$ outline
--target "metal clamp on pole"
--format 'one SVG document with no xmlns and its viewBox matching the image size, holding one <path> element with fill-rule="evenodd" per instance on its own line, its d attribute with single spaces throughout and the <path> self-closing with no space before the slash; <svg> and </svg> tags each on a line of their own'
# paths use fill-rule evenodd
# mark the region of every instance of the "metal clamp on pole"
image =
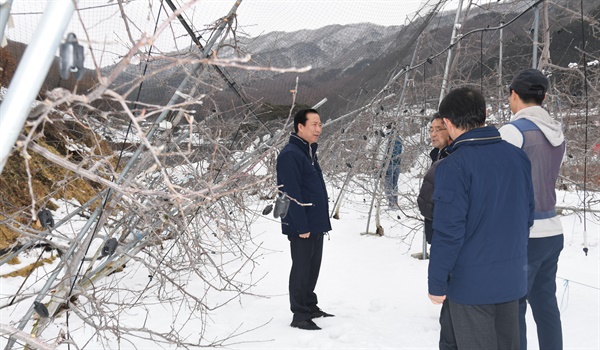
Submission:
<svg viewBox="0 0 600 350">
<path fill-rule="evenodd" d="M 76 81 L 80 81 L 83 77 L 85 72 L 83 64 L 84 62 L 84 47 L 78 43 L 76 35 L 73 33 L 69 33 L 65 42 L 60 45 L 60 54 L 59 71 L 61 78 L 65 80 L 69 78 L 70 73 L 74 73 Z"/>
</svg>

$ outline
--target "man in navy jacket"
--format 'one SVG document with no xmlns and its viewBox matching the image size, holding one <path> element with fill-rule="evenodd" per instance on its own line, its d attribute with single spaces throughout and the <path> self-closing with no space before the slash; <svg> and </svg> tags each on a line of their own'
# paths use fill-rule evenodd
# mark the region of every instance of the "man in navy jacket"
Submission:
<svg viewBox="0 0 600 350">
<path fill-rule="evenodd" d="M 328 205 L 328 195 L 320 166 L 317 159 L 317 142 L 322 130 L 322 125 L 318 112 L 312 108 L 297 112 L 294 118 L 294 131 L 290 137 L 289 142 L 283 149 L 277 159 L 277 181 L 281 191 L 286 193 L 291 200 L 287 214 L 282 220 L 282 233 L 287 235 L 290 244 L 292 260 L 292 266 L 289 281 L 289 290 L 291 310 L 293 314 L 292 327 L 310 330 L 316 330 L 321 329 L 311 320 L 320 317 L 330 317 L 334 316 L 319 309 L 317 296 L 314 291 L 320 270 L 323 246 L 323 235 L 331 229 Z"/>
<path fill-rule="evenodd" d="M 447 303 L 447 312 L 442 313 L 440 321 L 443 332 L 453 332 L 458 349 L 519 349 L 518 300 L 526 294 L 527 284 L 527 242 L 530 228 L 533 223 L 534 201 L 530 162 L 524 152 L 502 140 L 498 131 L 493 127 L 485 127 L 486 109 L 484 97 L 476 90 L 469 88 L 459 88 L 450 92 L 440 103 L 439 110 L 453 142 L 449 148 L 450 155 L 440 162 L 435 172 L 433 235 L 428 274 L 429 297 L 434 304 Z M 451 348 L 452 344 L 445 344 L 440 340 L 440 349 Z"/>
</svg>

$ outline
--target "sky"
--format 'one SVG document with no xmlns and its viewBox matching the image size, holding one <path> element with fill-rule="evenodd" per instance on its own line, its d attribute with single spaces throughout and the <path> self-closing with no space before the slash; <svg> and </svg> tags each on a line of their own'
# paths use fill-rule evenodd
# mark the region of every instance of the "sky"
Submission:
<svg viewBox="0 0 600 350">
<path fill-rule="evenodd" d="M 409 24 L 422 7 L 421 15 L 425 14 L 437 0 L 302 0 L 298 1 L 276 0 L 242 0 L 237 12 L 237 24 L 239 33 L 255 36 L 274 31 L 294 31 L 304 29 L 316 29 L 327 25 L 369 22 L 385 26 Z M 98 50 L 102 48 L 106 57 L 104 64 L 111 64 L 131 46 L 115 0 L 78 0 L 78 6 L 81 10 L 81 21 L 78 15 L 74 15 L 67 30 L 76 34 L 81 42 L 89 35 L 91 44 Z M 26 43 L 30 41 L 35 32 L 35 28 L 47 5 L 54 2 L 43 0 L 18 0 L 13 2 L 12 15 L 14 26 L 6 31 L 8 39 Z M 228 13 L 235 2 L 231 0 L 217 0 L 207 1 L 199 0 L 182 15 L 196 31 L 208 36 L 210 25 Z M 152 34 L 156 24 L 165 19 L 164 11 L 157 20 L 160 1 L 156 0 L 130 0 L 124 4 L 125 11 L 135 25 L 131 28 L 134 38 L 139 38 L 142 32 Z M 180 25 L 176 21 L 174 26 L 163 33 L 155 43 L 158 50 L 171 51 L 178 47 L 188 47 L 191 41 Z M 448 10 L 458 7 L 458 0 L 449 0 L 443 9 Z M 173 0 L 175 6 L 179 8 L 188 2 L 182 0 Z M 86 66 L 90 64 L 89 53 L 86 49 Z M 491 0 L 479 0 L 483 3 Z"/>
<path fill-rule="evenodd" d="M 290 264 L 289 241 L 281 233 L 280 223 L 271 216 L 259 215 L 268 202 L 256 200 L 254 209 L 259 214 L 250 231 L 253 242 L 262 247 L 253 266 L 251 275 L 256 282 L 247 295 L 235 298 L 224 306 L 211 312 L 204 324 L 193 320 L 184 327 L 175 324 L 176 330 L 190 339 L 197 339 L 199 330 L 205 327 L 207 339 L 220 339 L 231 334 L 239 334 L 225 342 L 225 349 L 437 349 L 440 305 L 432 305 L 427 296 L 427 261 L 411 257 L 423 251 L 420 221 L 408 218 L 417 211 L 403 200 L 404 212 L 381 210 L 381 224 L 384 229 L 384 236 L 364 235 L 371 196 L 352 181 L 340 211 L 340 220 L 332 219 L 332 230 L 325 239 L 322 268 L 316 290 L 321 308 L 336 317 L 314 320 L 323 329 L 319 331 L 305 331 L 289 327 L 292 318 L 287 291 Z M 592 350 L 600 348 L 600 302 L 599 279 L 600 257 L 598 246 L 600 223 L 598 216 L 587 215 L 590 253 L 586 256 L 582 250 L 583 223 L 581 214 L 571 214 L 561 217 L 565 235 L 565 247 L 560 257 L 557 284 L 557 296 L 563 324 L 564 349 Z M 123 327 L 143 323 L 148 329 L 170 330 L 172 317 L 184 318 L 195 310 L 172 309 L 167 305 L 153 302 L 151 288 L 144 296 L 148 309 L 133 308 L 121 313 L 118 318 Z M 157 349 L 158 345 L 141 338 L 122 338 L 119 343 L 101 343 L 93 328 L 86 326 L 73 314 L 70 319 L 71 335 L 79 345 L 89 342 L 85 349 Z M 117 284 L 123 288 L 138 291 L 146 287 L 148 270 L 135 263 L 128 263 L 124 271 L 96 282 L 108 285 Z M 24 280 L 19 277 L 2 279 L 0 291 L 0 305 L 4 305 Z M 23 307 L 0 307 L 1 323 L 15 322 L 23 313 Z M 579 193 L 558 191 L 558 206 L 579 206 Z M 419 180 L 412 171 L 401 174 L 400 191 L 405 192 L 418 185 Z M 528 316 L 528 338 L 531 350 L 538 349 L 535 325 L 529 311 Z M 34 261 L 40 252 L 34 251 L 20 265 L 0 265 L 0 275 Z M 53 330 L 65 329 L 65 317 L 59 317 L 41 339 L 50 339 Z M 209 294 L 207 301 L 210 305 L 229 299 L 231 294 Z M 326 177 L 330 198 L 337 198 L 339 186 Z M 84 219 L 76 217 L 68 225 L 75 231 L 85 223 Z M 25 287 L 21 294 L 28 297 L 38 287 Z M 62 205 L 53 215 L 58 218 L 66 212 L 66 205 Z M 192 280 L 185 283 L 191 287 L 203 282 Z M 222 258 L 227 252 L 217 252 L 216 259 Z M 369 232 L 375 230 L 372 218 Z M 0 349 L 6 340 L 0 336 Z M 249 276 L 242 270 L 238 276 Z M 55 265 L 44 267 L 49 272 Z M 598 210 L 598 203 L 591 208 Z M 67 349 L 65 344 L 58 349 Z"/>
<path fill-rule="evenodd" d="M 289 1 L 275 0 L 251 0 L 246 3 L 242 2 L 238 15 L 239 22 L 247 21 L 250 25 L 242 27 L 251 33 L 258 33 L 275 28 L 275 30 L 292 31 L 303 29 L 315 29 L 332 24 L 346 24 L 366 22 L 387 26 L 406 24 L 426 1 L 420 0 L 375 0 L 371 1 L 343 0 L 332 0 L 328 1 L 312 0 Z"/>
<path fill-rule="evenodd" d="M 238 20 L 246 31 L 254 35 L 275 30 L 292 31 L 303 29 L 314 29 L 331 24 L 345 24 L 365 22 L 369 22 L 387 26 L 404 24 L 406 19 L 426 4 L 438 2 L 438 0 L 331 0 L 326 1 L 316 0 L 301 0 L 297 1 L 281 0 L 242 0 L 238 12 Z M 190 12 L 186 13 L 196 26 L 207 24 L 226 14 L 233 5 L 235 1 L 225 0 L 198 0 Z M 19 0 L 13 2 L 13 12 L 18 16 L 22 16 L 27 13 L 42 12 L 47 2 L 46 0 Z M 102 0 L 78 0 L 78 6 L 83 9 L 92 8 L 96 11 L 105 8 L 117 8 L 116 1 Z M 130 0 L 124 8 L 136 7 L 143 8 L 153 7 L 158 8 L 159 0 Z M 188 2 L 184 0 L 172 0 L 176 7 L 180 7 Z M 458 0 L 450 0 L 447 8 L 457 7 Z"/>
</svg>

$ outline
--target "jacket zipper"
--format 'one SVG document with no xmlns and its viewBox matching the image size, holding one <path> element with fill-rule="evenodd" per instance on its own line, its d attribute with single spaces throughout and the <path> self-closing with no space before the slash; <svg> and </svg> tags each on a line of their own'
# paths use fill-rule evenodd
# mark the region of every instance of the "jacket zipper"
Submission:
<svg viewBox="0 0 600 350">
<path fill-rule="evenodd" d="M 497 136 L 495 137 L 477 138 L 473 138 L 461 140 L 457 142 L 454 142 L 453 145 L 455 145 L 459 144 L 463 142 L 470 141 L 481 141 L 498 139 L 502 139 L 501 136 Z"/>
</svg>

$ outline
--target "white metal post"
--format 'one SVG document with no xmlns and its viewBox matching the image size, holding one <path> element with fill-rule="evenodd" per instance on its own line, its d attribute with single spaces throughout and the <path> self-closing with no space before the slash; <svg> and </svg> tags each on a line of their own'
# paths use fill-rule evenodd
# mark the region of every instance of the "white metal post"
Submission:
<svg viewBox="0 0 600 350">
<path fill-rule="evenodd" d="M 502 77 L 503 73 L 502 67 L 503 63 L 503 29 L 504 23 L 502 22 L 500 23 L 499 38 L 499 51 L 498 74 L 498 113 L 501 118 L 499 118 L 499 122 L 504 122 L 504 112 L 502 106 L 504 102 L 503 97 L 504 88 L 502 83 L 504 78 Z"/>
<path fill-rule="evenodd" d="M 43 16 L 24 54 L 12 79 L 7 92 L 0 106 L 0 174 L 25 122 L 33 101 L 37 95 L 46 77 L 60 43 L 61 39 L 75 9 L 75 0 L 67 0 L 63 1 L 49 1 Z"/>
<path fill-rule="evenodd" d="M 460 0 L 456 13 L 454 24 L 452 31 L 451 38 L 451 46 L 448 52 L 446 64 L 440 93 L 439 104 L 445 96 L 446 91 L 449 77 L 450 66 L 452 61 L 452 56 L 454 45 L 456 42 L 456 35 L 458 28 L 463 4 L 463 0 Z"/>
<path fill-rule="evenodd" d="M 8 23 L 8 19 L 10 14 L 10 10 L 12 5 L 13 0 L 0 0 L 0 43 L 4 37 L 4 33 Z"/>
<path fill-rule="evenodd" d="M 533 69 L 537 69 L 538 54 L 539 38 L 539 12 L 540 14 L 539 6 L 535 6 L 534 13 L 533 35 L 533 48 L 532 67 Z"/>
</svg>

